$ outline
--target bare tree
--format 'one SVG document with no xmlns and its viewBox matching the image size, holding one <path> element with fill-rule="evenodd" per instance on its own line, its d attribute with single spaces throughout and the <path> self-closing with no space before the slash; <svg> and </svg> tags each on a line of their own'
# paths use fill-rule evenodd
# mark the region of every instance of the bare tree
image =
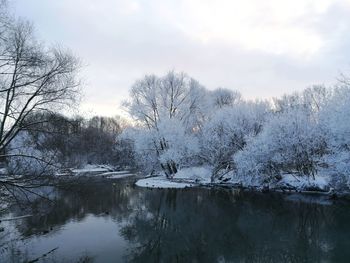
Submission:
<svg viewBox="0 0 350 263">
<path fill-rule="evenodd" d="M 22 130 L 28 129 L 37 123 L 25 123 L 26 118 L 32 113 L 36 111 L 51 111 L 59 105 L 64 105 L 73 100 L 77 91 L 77 84 L 74 73 L 77 71 L 78 61 L 72 55 L 59 49 L 46 50 L 33 39 L 31 25 L 21 22 L 9 29 L 1 46 L 0 61 L 1 61 L 0 70 L 0 152 L 4 152 L 6 148 L 17 134 Z"/>
<path fill-rule="evenodd" d="M 34 118 L 28 118 L 32 115 L 39 112 L 52 112 L 65 106 L 70 105 L 74 102 L 78 94 L 78 89 L 79 81 L 77 81 L 76 74 L 79 67 L 79 60 L 67 51 L 60 48 L 48 48 L 44 45 L 38 42 L 34 36 L 32 26 L 29 22 L 23 21 L 17 21 L 9 17 L 1 16 L 0 27 L 0 162 L 8 159 L 14 157 L 8 150 L 14 139 L 21 133 L 33 128 L 38 124 L 47 120 L 43 119 L 39 120 Z M 10 185 L 19 186 L 25 186 L 25 184 L 17 184 L 16 182 L 7 180 L 1 180 L 0 184 L 6 188 Z M 6 8 L 4 2 L 0 2 L 0 13 L 6 13 Z M 24 153 L 19 157 L 39 159 L 37 157 Z"/>
</svg>

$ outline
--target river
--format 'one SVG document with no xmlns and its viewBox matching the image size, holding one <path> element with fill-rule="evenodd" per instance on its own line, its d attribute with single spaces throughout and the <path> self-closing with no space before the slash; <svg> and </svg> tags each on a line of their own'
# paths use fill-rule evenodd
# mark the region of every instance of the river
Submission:
<svg viewBox="0 0 350 263">
<path fill-rule="evenodd" d="M 52 203 L 42 200 L 34 201 L 30 211 L 34 216 L 0 223 L 3 230 L 0 234 L 0 262 L 89 262 L 282 262 L 350 262 L 350 203 L 342 201 L 330 201 L 325 197 L 295 194 L 265 193 L 248 192 L 235 189 L 201 188 L 177 189 L 153 189 L 141 188 L 134 185 L 135 178 L 103 179 L 85 180 L 68 188 L 55 188 L 52 193 L 56 200 Z M 0 218 L 19 216 L 29 212 L 18 207 L 13 209 L 11 213 Z"/>
</svg>

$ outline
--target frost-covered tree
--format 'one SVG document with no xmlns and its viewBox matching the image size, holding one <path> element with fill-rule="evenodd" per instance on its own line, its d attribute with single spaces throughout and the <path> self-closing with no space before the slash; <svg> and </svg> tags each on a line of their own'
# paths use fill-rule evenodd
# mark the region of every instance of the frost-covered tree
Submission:
<svg viewBox="0 0 350 263">
<path fill-rule="evenodd" d="M 242 150 L 246 144 L 247 138 L 255 136 L 260 132 L 265 118 L 269 110 L 269 105 L 264 102 L 247 102 L 241 101 L 234 104 L 228 104 L 228 106 L 221 108 L 213 114 L 208 122 L 203 126 L 202 133 L 200 137 L 201 145 L 200 157 L 208 164 L 213 167 L 212 180 L 214 178 L 224 171 L 232 170 L 235 167 L 232 157 L 237 151 Z"/>
<path fill-rule="evenodd" d="M 315 85 L 308 88 L 301 92 L 300 93 L 296 92 L 290 95 L 285 95 L 280 98 L 274 98 L 273 100 L 274 104 L 274 108 L 276 112 L 281 112 L 288 111 L 292 109 L 305 111 L 304 112 L 309 115 L 315 115 L 312 117 L 317 118 L 318 114 L 326 105 L 331 95 L 331 89 L 325 87 L 321 85 Z"/>
<path fill-rule="evenodd" d="M 311 181 L 319 171 L 332 176 L 335 187 L 343 186 L 350 187 L 349 167 L 350 157 L 350 111 L 350 81 L 346 78 L 335 88 L 327 88 L 321 85 L 316 85 L 299 92 L 273 99 L 271 103 L 264 101 L 245 101 L 238 92 L 220 88 L 212 91 L 206 90 L 186 75 L 171 72 L 163 77 L 147 76 L 132 87 L 127 108 L 137 125 L 127 137 L 132 141 L 136 159 L 149 171 L 163 170 L 168 177 L 172 178 L 179 168 L 196 165 L 202 165 L 212 167 L 212 181 L 236 177 L 246 185 L 257 184 L 280 180 L 284 174 L 292 174 L 296 177 L 305 176 Z"/>
<path fill-rule="evenodd" d="M 134 84 L 130 92 L 130 101 L 124 103 L 129 113 L 145 132 L 138 131 L 134 142 L 143 142 L 137 143 L 135 149 L 150 149 L 165 173 L 169 178 L 173 177 L 176 173 L 180 164 L 179 161 L 184 159 L 185 154 L 191 151 L 188 147 L 192 146 L 196 148 L 195 143 L 191 143 L 186 145 L 188 136 L 201 127 L 203 119 L 202 111 L 204 99 L 206 92 L 202 86 L 195 80 L 182 73 L 169 72 L 168 74 L 162 77 L 157 77 L 153 75 L 146 76 Z M 143 135 L 145 138 L 138 138 Z M 144 146 L 140 148 L 138 144 Z M 145 140 L 146 136 L 149 140 Z"/>
<path fill-rule="evenodd" d="M 252 180 L 259 183 L 270 181 L 274 179 L 280 179 L 281 173 L 295 173 L 299 175 L 313 176 L 316 172 L 321 161 L 321 157 L 326 154 L 327 150 L 325 134 L 316 121 L 307 114 L 304 110 L 292 108 L 274 115 L 264 126 L 262 132 L 248 143 L 244 150 L 238 153 L 234 158 L 237 165 L 237 175 L 241 178 L 247 177 L 248 181 Z"/>
<path fill-rule="evenodd" d="M 348 79 L 344 78 L 340 84 L 333 91 L 332 95 L 329 99 L 328 103 L 321 113 L 321 123 L 327 131 L 327 139 L 329 146 L 329 153 L 326 159 L 329 166 L 328 174 L 332 175 L 332 182 L 336 188 L 350 188 L 350 165 L 349 167 L 350 159 L 350 82 Z"/>
<path fill-rule="evenodd" d="M 130 127 L 126 128 L 123 132 L 117 139 L 117 146 L 119 143 L 122 147 L 126 145 L 133 151 L 133 156 L 135 160 L 135 164 L 139 168 L 146 173 L 150 173 L 152 174 L 160 169 L 159 161 L 158 158 L 154 143 L 155 141 L 155 136 L 153 135 L 154 131 L 147 128 L 140 126 L 135 127 Z"/>
<path fill-rule="evenodd" d="M 237 91 L 235 91 L 223 88 L 219 88 L 209 92 L 210 99 L 209 97 L 210 103 L 214 108 L 220 108 L 232 106 L 237 103 L 242 99 L 241 94 Z"/>
<path fill-rule="evenodd" d="M 196 137 L 191 133 L 186 132 L 185 126 L 181 122 L 180 120 L 174 118 L 170 119 L 166 118 L 159 123 L 158 130 L 154 132 L 155 140 L 160 140 L 157 154 L 162 168 L 169 177 L 177 173 L 178 168 L 185 166 L 190 165 L 194 157 L 198 152 L 198 143 Z"/>
<path fill-rule="evenodd" d="M 60 167 L 58 160 L 58 156 L 57 152 L 53 150 L 48 148 L 44 148 L 40 147 L 45 140 L 45 134 L 41 134 L 34 139 L 27 131 L 22 131 L 11 141 L 9 154 L 7 154 L 9 157 L 7 161 L 7 167 L 9 175 L 36 176 L 33 178 L 39 178 L 40 175 L 47 174 L 54 174 L 54 171 Z"/>
</svg>

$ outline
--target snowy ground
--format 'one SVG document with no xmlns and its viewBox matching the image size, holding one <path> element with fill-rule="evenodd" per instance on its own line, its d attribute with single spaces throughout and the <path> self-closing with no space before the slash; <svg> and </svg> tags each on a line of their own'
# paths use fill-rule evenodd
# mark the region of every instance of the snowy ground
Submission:
<svg viewBox="0 0 350 263">
<path fill-rule="evenodd" d="M 212 185 L 211 178 L 211 171 L 210 167 L 195 167 L 193 168 L 186 168 L 179 171 L 172 180 L 168 180 L 164 175 L 160 176 L 141 179 L 136 182 L 136 185 L 141 187 L 158 188 L 179 188 L 192 187 L 200 185 Z M 279 190 L 286 189 L 298 191 L 320 191 L 327 192 L 330 190 L 328 179 L 325 175 L 316 175 L 314 180 L 312 177 L 298 176 L 290 174 L 285 174 L 280 181 L 269 185 L 269 189 Z M 229 185 L 236 186 L 237 184 L 249 187 L 262 188 L 262 185 L 250 185 L 244 182 L 233 180 L 224 184 Z M 220 182 L 214 182 L 219 185 L 220 185 Z"/>
<path fill-rule="evenodd" d="M 195 167 L 191 168 L 186 168 L 181 170 L 177 173 L 173 179 L 169 180 L 164 175 L 155 177 L 151 177 L 143 179 L 137 180 L 136 185 L 141 187 L 160 188 L 179 188 L 192 187 L 197 186 L 201 184 L 206 184 L 210 183 L 210 178 L 211 172 L 209 168 L 203 167 Z"/>
<path fill-rule="evenodd" d="M 108 172 L 100 174 L 99 175 L 99 176 L 106 177 L 112 179 L 117 179 L 133 176 L 136 174 L 131 173 L 128 171 L 117 171 L 115 172 Z"/>
<path fill-rule="evenodd" d="M 203 184 L 210 183 L 211 181 L 211 169 L 208 167 L 191 167 L 193 168 L 188 168 L 182 169 L 175 175 L 174 179 L 180 179 L 190 181 L 190 182 Z"/>
<path fill-rule="evenodd" d="M 80 169 L 73 169 L 71 170 L 72 172 L 77 174 L 86 173 L 99 173 L 112 171 L 114 169 L 110 166 L 104 165 L 87 165 Z"/>
<path fill-rule="evenodd" d="M 314 179 L 311 177 L 299 177 L 295 175 L 290 174 L 287 174 L 283 175 L 281 180 L 274 186 L 277 188 L 290 188 L 298 190 L 311 190 L 328 191 L 330 187 L 329 186 L 328 178 L 325 176 L 320 175 L 316 175 Z"/>
<path fill-rule="evenodd" d="M 158 176 L 156 177 L 152 177 L 144 179 L 141 179 L 136 182 L 136 185 L 141 187 L 158 188 L 183 188 L 195 186 L 196 184 L 184 182 L 170 180 L 168 179 L 164 176 Z"/>
<path fill-rule="evenodd" d="M 124 171 L 114 171 L 115 168 L 111 166 L 105 165 L 87 165 L 82 168 L 78 169 L 67 169 L 66 171 L 62 172 L 56 174 L 56 176 L 69 176 L 67 175 L 74 176 L 94 176 L 110 178 L 115 179 L 123 178 L 135 175 L 126 170 Z"/>
</svg>

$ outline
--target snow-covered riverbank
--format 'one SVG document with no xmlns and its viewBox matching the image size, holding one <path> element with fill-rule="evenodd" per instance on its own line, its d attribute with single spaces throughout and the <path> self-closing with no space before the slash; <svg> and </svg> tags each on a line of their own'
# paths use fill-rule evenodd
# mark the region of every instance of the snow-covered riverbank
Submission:
<svg viewBox="0 0 350 263">
<path fill-rule="evenodd" d="M 77 169 L 79 168 L 72 168 L 66 169 L 57 173 L 56 172 L 56 177 L 63 176 L 71 176 L 75 177 L 84 176 L 91 176 L 104 177 L 113 179 L 117 179 L 136 175 L 128 170 L 120 170 L 112 166 L 106 165 L 85 165 L 84 167 Z"/>
<path fill-rule="evenodd" d="M 308 193 L 319 193 L 332 195 L 336 194 L 332 187 L 327 176 L 321 175 L 317 175 L 314 177 L 297 176 L 293 174 L 283 174 L 281 179 L 275 182 L 269 184 L 259 185 L 236 179 L 211 181 L 211 172 L 209 168 L 203 167 L 196 167 L 194 168 L 188 168 L 180 170 L 172 179 L 168 179 L 165 175 L 160 175 L 141 179 L 136 182 L 136 185 L 140 187 L 155 188 L 183 188 L 203 186 L 214 187 L 220 186 L 231 187 L 240 187 L 246 189 L 261 191 L 297 192 Z"/>
<path fill-rule="evenodd" d="M 141 179 L 136 182 L 136 185 L 141 187 L 160 188 L 181 188 L 192 187 L 197 186 L 201 184 L 209 184 L 211 180 L 210 181 L 211 173 L 209 168 L 203 167 L 196 167 L 192 168 L 188 168 L 180 170 L 172 179 L 168 179 L 165 175 L 162 175 Z"/>
</svg>

